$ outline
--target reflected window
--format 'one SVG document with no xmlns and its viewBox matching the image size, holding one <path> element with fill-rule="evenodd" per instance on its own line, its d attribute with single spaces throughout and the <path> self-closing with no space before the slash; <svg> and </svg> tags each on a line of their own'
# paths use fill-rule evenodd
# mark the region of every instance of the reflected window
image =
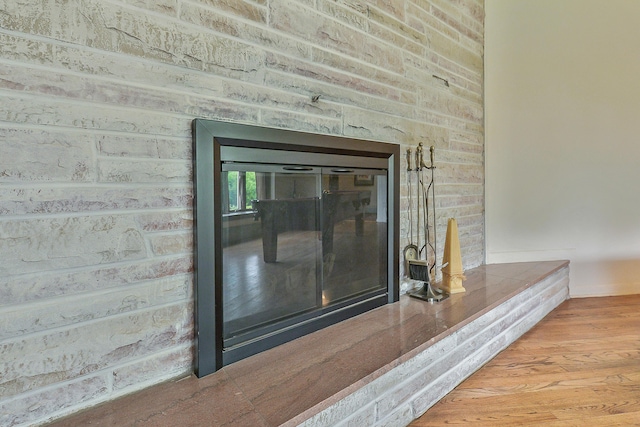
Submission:
<svg viewBox="0 0 640 427">
<path fill-rule="evenodd" d="M 224 197 L 224 206 L 223 211 L 226 213 L 240 212 L 252 210 L 252 201 L 257 198 L 257 188 L 256 173 L 244 171 L 231 171 L 225 174 L 223 178 L 226 182 L 224 186 L 226 190 Z"/>
</svg>

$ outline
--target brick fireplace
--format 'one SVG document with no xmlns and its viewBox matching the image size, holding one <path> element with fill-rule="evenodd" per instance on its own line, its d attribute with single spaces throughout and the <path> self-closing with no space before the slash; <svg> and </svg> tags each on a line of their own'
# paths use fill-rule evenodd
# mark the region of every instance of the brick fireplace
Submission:
<svg viewBox="0 0 640 427">
<path fill-rule="evenodd" d="M 193 224 L 193 163 L 191 121 L 194 117 L 354 139 L 382 141 L 398 146 L 401 153 L 422 141 L 438 152 L 437 218 L 457 217 L 465 269 L 482 264 L 484 251 L 483 62 L 484 7 L 482 1 L 412 0 L 370 1 L 252 0 L 123 2 L 90 0 L 81 2 L 6 2 L 0 8 L 0 89 L 3 101 L 0 105 L 0 194 L 0 316 L 6 320 L 1 330 L 0 424 L 15 426 L 37 424 L 169 380 L 193 374 L 195 358 Z M 407 191 L 402 158 L 400 164 L 400 248 L 408 244 Z M 399 268 L 398 277 L 401 295 L 410 286 Z M 443 237 L 446 222 L 435 223 Z"/>
</svg>

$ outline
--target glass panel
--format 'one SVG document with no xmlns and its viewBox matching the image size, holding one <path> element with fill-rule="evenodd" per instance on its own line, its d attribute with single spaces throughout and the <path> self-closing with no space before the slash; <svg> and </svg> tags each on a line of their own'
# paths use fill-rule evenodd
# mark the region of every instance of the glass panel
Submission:
<svg viewBox="0 0 640 427">
<path fill-rule="evenodd" d="M 251 333 L 265 333 L 265 328 L 278 322 L 312 311 L 321 306 L 321 266 L 320 213 L 321 178 L 320 169 L 302 168 L 288 170 L 280 166 L 224 164 L 222 182 L 232 182 L 238 176 L 254 177 L 255 189 L 247 188 L 247 194 L 253 193 L 253 200 L 247 201 L 247 206 L 252 208 L 251 212 L 234 212 L 223 215 L 222 289 L 223 297 L 223 337 L 228 340 L 243 334 L 244 339 L 251 339 Z M 229 190 L 229 199 L 234 197 Z"/>
<path fill-rule="evenodd" d="M 243 211 L 252 209 L 252 201 L 256 199 L 256 176 L 255 172 L 237 171 L 228 171 L 222 179 L 225 184 L 226 196 L 229 198 L 225 200 L 226 204 L 224 211 L 225 213 Z"/>
<path fill-rule="evenodd" d="M 223 205 L 229 207 L 222 219 L 223 237 L 222 261 L 223 335 L 226 346 L 232 346 L 274 331 L 293 323 L 340 307 L 356 298 L 367 298 L 373 293 L 387 292 L 387 192 L 386 173 L 378 170 L 317 168 L 294 166 L 225 163 L 222 171 Z"/>
<path fill-rule="evenodd" d="M 351 298 L 387 288 L 387 193 L 386 174 L 373 170 L 326 169 L 322 177 L 323 191 L 323 288 L 322 292 L 323 306 L 330 306 Z"/>
</svg>

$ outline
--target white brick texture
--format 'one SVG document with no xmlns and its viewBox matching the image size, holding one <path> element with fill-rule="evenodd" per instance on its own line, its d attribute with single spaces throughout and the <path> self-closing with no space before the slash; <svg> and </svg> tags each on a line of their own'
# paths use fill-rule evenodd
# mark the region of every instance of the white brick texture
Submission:
<svg viewBox="0 0 640 427">
<path fill-rule="evenodd" d="M 436 146 L 436 224 L 441 252 L 448 217 L 457 217 L 465 268 L 477 266 L 484 260 L 483 71 L 483 0 L 54 0 L 45 2 L 0 0 L 0 353 L 0 425 L 12 426 L 35 425 L 152 384 L 191 372 L 193 345 L 192 167 L 191 120 L 199 117 L 400 143 L 402 152 L 419 144 Z M 408 243 L 407 176 L 402 168 L 401 248 Z"/>
</svg>

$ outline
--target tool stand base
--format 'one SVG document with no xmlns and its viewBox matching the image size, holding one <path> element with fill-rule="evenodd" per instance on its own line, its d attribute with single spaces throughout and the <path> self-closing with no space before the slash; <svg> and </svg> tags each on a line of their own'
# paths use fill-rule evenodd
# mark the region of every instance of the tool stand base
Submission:
<svg viewBox="0 0 640 427">
<path fill-rule="evenodd" d="M 445 293 L 441 290 L 433 287 L 428 282 L 424 282 L 422 289 L 409 292 L 407 294 L 411 297 L 416 298 L 430 302 L 439 302 L 449 297 L 449 295 Z"/>
</svg>

